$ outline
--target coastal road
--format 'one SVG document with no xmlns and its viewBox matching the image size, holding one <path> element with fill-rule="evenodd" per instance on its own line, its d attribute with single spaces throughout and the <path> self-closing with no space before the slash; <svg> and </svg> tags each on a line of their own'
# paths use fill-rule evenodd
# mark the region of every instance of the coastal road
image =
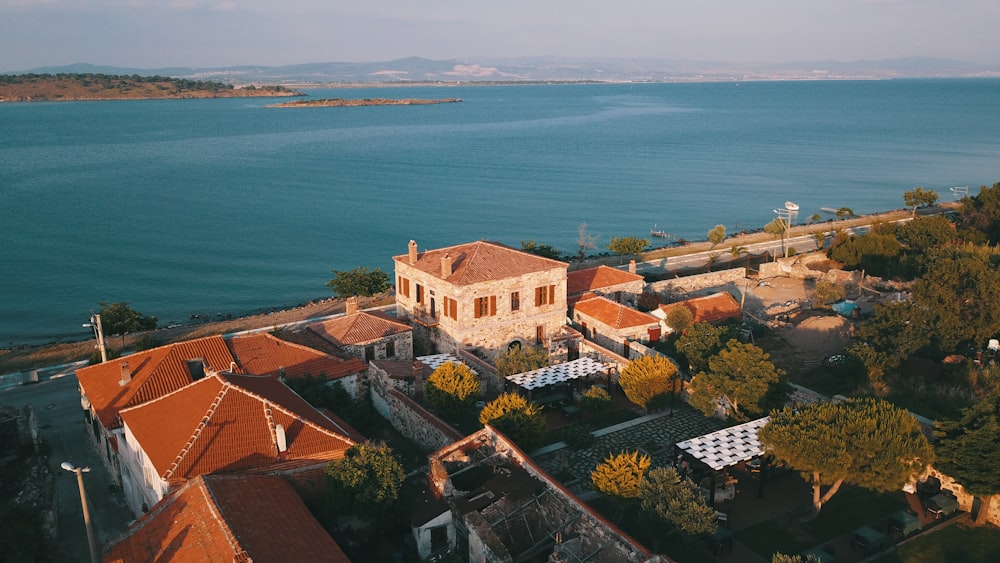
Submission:
<svg viewBox="0 0 1000 563">
<path fill-rule="evenodd" d="M 746 255 L 760 256 L 766 253 L 775 256 L 781 256 L 783 252 L 783 245 L 789 249 L 794 249 L 796 253 L 811 252 L 817 250 L 816 240 L 811 234 L 785 238 L 784 243 L 779 239 L 746 245 L 744 253 L 739 259 L 733 259 L 730 252 L 730 246 L 723 244 L 712 250 L 640 262 L 636 263 L 636 272 L 641 275 L 647 274 L 659 276 L 682 273 L 689 270 L 705 268 L 716 256 L 713 269 L 736 267 L 745 260 Z M 865 234 L 870 226 L 864 225 L 845 229 L 848 234 L 855 235 Z M 826 247 L 831 237 L 828 232 L 822 245 Z"/>
<path fill-rule="evenodd" d="M 111 477 L 98 458 L 81 405 L 74 365 L 41 371 L 40 382 L 0 390 L 0 404 L 20 408 L 30 404 L 37 416 L 39 437 L 49 449 L 48 468 L 54 480 L 57 514 L 59 561 L 89 561 L 89 550 L 76 475 L 60 468 L 62 461 L 68 461 L 77 467 L 89 467 L 91 471 L 83 474 L 98 550 L 126 528 L 132 517 Z"/>
</svg>

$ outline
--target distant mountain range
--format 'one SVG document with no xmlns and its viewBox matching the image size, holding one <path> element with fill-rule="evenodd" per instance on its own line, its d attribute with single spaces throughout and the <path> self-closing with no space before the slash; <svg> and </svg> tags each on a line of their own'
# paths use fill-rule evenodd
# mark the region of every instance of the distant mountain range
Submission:
<svg viewBox="0 0 1000 563">
<path fill-rule="evenodd" d="M 653 82 L 786 80 L 993 77 L 1000 77 L 1000 66 L 931 58 L 908 58 L 849 62 L 835 61 L 810 61 L 775 64 L 637 59 L 576 59 L 543 57 L 470 61 L 429 59 L 413 57 L 389 61 L 360 63 L 340 62 L 316 63 L 279 66 L 243 66 L 208 68 L 175 67 L 144 69 L 82 64 L 38 68 L 19 73 L 95 73 L 125 75 L 153 75 L 241 84 L 320 85 L 331 84 L 390 84 L 436 82 L 539 82 L 562 81 Z"/>
</svg>

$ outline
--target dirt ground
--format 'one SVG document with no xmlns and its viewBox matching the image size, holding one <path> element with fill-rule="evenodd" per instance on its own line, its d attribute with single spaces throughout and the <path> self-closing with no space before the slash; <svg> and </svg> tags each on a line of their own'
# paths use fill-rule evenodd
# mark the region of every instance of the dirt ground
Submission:
<svg viewBox="0 0 1000 563">
<path fill-rule="evenodd" d="M 768 279 L 759 284 L 752 284 L 747 289 L 746 301 L 749 309 L 774 314 L 785 313 L 783 325 L 775 330 L 774 335 L 758 343 L 770 353 L 775 364 L 787 371 L 798 371 L 816 366 L 827 356 L 840 352 L 848 345 L 853 329 L 852 321 L 831 312 L 819 312 L 809 309 L 812 281 L 781 277 Z"/>
</svg>

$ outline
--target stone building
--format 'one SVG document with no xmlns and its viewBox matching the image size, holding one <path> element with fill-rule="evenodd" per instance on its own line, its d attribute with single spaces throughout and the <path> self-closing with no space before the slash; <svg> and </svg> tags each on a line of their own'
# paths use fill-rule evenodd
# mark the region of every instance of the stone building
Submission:
<svg viewBox="0 0 1000 563">
<path fill-rule="evenodd" d="M 408 360 L 413 358 L 413 330 L 411 326 L 379 311 L 358 311 L 357 297 L 347 299 L 345 315 L 309 325 L 308 330 L 331 342 L 340 350 L 342 355 L 354 357 L 367 362 L 374 360 Z"/>
<path fill-rule="evenodd" d="M 657 342 L 661 334 L 661 327 L 657 318 L 600 296 L 593 296 L 579 302 L 574 306 L 573 319 L 587 338 L 612 351 L 625 357 L 629 357 L 629 346 L 631 341 L 648 342 Z"/>
<path fill-rule="evenodd" d="M 629 270 L 625 271 L 605 265 L 569 272 L 567 276 L 567 303 L 571 307 L 588 292 L 603 296 L 616 302 L 632 306 L 636 305 L 646 286 L 645 280 L 642 276 L 635 273 L 635 260 L 629 264 Z"/>
<path fill-rule="evenodd" d="M 513 345 L 548 345 L 552 337 L 558 334 L 566 319 L 567 264 L 511 248 L 497 243 L 480 241 L 444 248 L 419 252 L 415 241 L 410 241 L 408 253 L 394 257 L 396 280 L 396 308 L 398 317 L 414 322 L 414 345 L 422 353 L 455 352 L 462 348 L 478 348 L 490 356 Z"/>
</svg>

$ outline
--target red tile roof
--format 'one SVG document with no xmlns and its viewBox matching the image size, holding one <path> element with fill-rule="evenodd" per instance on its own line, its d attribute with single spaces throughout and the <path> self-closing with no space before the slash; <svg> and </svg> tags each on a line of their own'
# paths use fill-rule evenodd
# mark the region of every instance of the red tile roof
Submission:
<svg viewBox="0 0 1000 563">
<path fill-rule="evenodd" d="M 551 270 L 559 268 L 567 269 L 569 264 L 519 250 L 494 242 L 476 241 L 476 242 L 438 249 L 428 250 L 418 254 L 417 261 L 411 266 L 458 286 L 470 285 L 483 282 L 517 277 L 527 274 Z M 451 275 L 442 276 L 442 257 L 450 256 L 453 265 Z M 409 265 L 409 254 L 392 257 L 397 262 Z"/>
<path fill-rule="evenodd" d="M 263 466 L 285 460 L 322 460 L 339 459 L 354 442 L 350 437 L 355 431 L 327 418 L 278 380 L 272 377 L 229 374 L 214 374 L 164 397 L 120 412 L 122 418 L 161 478 L 174 482 L 217 471 L 230 471 Z M 276 425 L 281 425 L 286 436 L 287 451 L 279 454 Z"/>
<path fill-rule="evenodd" d="M 359 311 L 358 312 L 309 325 L 309 329 L 332 342 L 339 345 L 360 345 L 379 340 L 383 338 L 412 331 L 412 327 L 382 312 Z"/>
<path fill-rule="evenodd" d="M 567 294 L 571 295 L 637 281 L 644 281 L 643 276 L 607 266 L 601 265 L 597 267 L 572 271 L 567 273 Z"/>
<path fill-rule="evenodd" d="M 203 359 L 208 371 L 240 370 L 233 364 L 235 360 L 221 336 L 211 336 L 163 346 L 100 364 L 79 369 L 76 373 L 81 388 L 92 405 L 105 428 L 116 428 L 120 423 L 118 416 L 120 410 L 152 400 L 174 391 L 192 382 L 192 376 L 188 369 L 187 360 Z M 127 364 L 131 379 L 123 385 L 123 364 Z"/>
<path fill-rule="evenodd" d="M 657 325 L 659 320 L 650 315 L 620 304 L 600 296 L 578 302 L 574 308 L 574 312 L 588 316 L 604 324 L 616 329 L 628 328 L 640 326 Z"/>
<path fill-rule="evenodd" d="M 288 379 L 300 378 L 309 375 L 316 377 L 324 374 L 327 379 L 336 379 L 365 371 L 368 367 L 358 358 L 342 359 L 299 344 L 286 341 L 267 333 L 257 333 L 251 335 L 235 337 L 227 341 L 230 349 L 244 371 L 249 374 L 275 376 L 282 374 Z"/>
<path fill-rule="evenodd" d="M 727 319 L 740 317 L 742 312 L 739 304 L 730 293 L 724 291 L 707 296 L 694 298 L 674 303 L 659 305 L 659 309 L 666 313 L 675 307 L 684 306 L 692 312 L 694 322 L 716 322 Z"/>
<path fill-rule="evenodd" d="M 144 561 L 168 561 L 186 563 L 253 561 L 257 563 L 296 561 L 349 563 L 347 556 L 312 515 L 291 486 L 283 478 L 276 476 L 213 475 L 196 478 L 162 500 L 109 545 L 103 558 L 104 563 L 127 563 Z"/>
</svg>

